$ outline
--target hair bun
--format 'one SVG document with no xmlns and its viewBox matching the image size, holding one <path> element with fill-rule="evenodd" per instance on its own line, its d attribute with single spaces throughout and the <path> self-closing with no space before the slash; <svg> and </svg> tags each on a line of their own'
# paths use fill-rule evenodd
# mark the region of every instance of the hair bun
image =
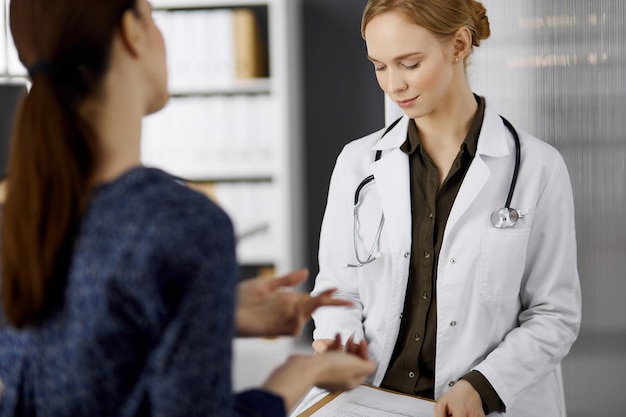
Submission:
<svg viewBox="0 0 626 417">
<path fill-rule="evenodd" d="M 479 46 L 481 41 L 487 39 L 491 33 L 489 20 L 487 16 L 487 12 L 485 7 L 480 1 L 474 0 L 470 0 L 474 13 L 473 20 L 474 18 L 475 33 L 473 33 L 473 37 L 472 42 L 474 46 Z"/>
</svg>

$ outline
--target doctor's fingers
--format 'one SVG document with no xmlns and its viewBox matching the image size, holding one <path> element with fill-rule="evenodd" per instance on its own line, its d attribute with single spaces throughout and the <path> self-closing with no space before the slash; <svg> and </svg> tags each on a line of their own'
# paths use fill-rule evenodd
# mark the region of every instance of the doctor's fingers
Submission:
<svg viewBox="0 0 626 417">
<path fill-rule="evenodd" d="M 438 400 L 434 407 L 434 417 L 485 417 L 482 406 L 482 401 L 479 394 L 467 380 L 461 379 L 454 386 L 454 387 L 442 395 Z"/>
<path fill-rule="evenodd" d="M 320 354 L 324 353 L 328 351 L 341 351 L 342 349 L 341 340 L 336 338 L 334 339 L 317 339 L 312 342 L 312 348 L 314 349 L 315 353 Z"/>
<path fill-rule="evenodd" d="M 485 417 L 484 411 L 479 414 L 474 412 L 463 411 L 465 410 L 457 411 L 453 411 L 450 409 L 446 409 L 442 411 L 438 412 L 435 404 L 435 410 L 434 417 Z"/>
<path fill-rule="evenodd" d="M 346 353 L 350 353 L 359 357 L 366 360 L 369 358 L 367 341 L 362 340 L 358 343 L 354 343 L 352 340 L 348 340 L 345 349 Z"/>
</svg>

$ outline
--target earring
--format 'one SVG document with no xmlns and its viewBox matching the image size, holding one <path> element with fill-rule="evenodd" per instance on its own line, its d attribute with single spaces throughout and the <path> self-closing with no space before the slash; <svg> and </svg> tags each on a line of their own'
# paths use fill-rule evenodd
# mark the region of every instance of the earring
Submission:
<svg viewBox="0 0 626 417">
<path fill-rule="evenodd" d="M 458 57 L 454 57 L 454 61 L 455 63 L 459 61 L 459 58 Z"/>
</svg>

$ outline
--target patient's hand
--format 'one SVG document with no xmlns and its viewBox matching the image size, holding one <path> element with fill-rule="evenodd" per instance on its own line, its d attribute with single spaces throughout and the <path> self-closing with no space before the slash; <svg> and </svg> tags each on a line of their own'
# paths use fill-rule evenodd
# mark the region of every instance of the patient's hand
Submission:
<svg viewBox="0 0 626 417">
<path fill-rule="evenodd" d="M 256 337 L 265 336 L 286 336 L 299 334 L 306 323 L 310 318 L 313 311 L 322 306 L 348 306 L 353 304 L 349 301 L 334 298 L 333 295 L 336 290 L 332 289 L 323 292 L 317 296 L 313 297 L 309 294 L 296 291 L 293 288 L 305 281 L 308 275 L 308 271 L 303 269 L 278 278 L 259 277 L 243 281 L 238 286 L 238 296 L 236 310 L 236 320 L 238 336 Z"/>
</svg>

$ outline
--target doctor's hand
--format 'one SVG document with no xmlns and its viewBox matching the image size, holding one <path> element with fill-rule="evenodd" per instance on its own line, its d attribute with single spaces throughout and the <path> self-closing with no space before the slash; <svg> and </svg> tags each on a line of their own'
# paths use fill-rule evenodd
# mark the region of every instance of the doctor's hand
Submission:
<svg viewBox="0 0 626 417">
<path fill-rule="evenodd" d="M 325 352 L 329 350 L 337 350 L 336 345 L 335 339 L 317 339 L 312 342 L 312 346 L 315 352 L 320 354 Z"/>
<path fill-rule="evenodd" d="M 332 351 L 341 351 L 352 354 L 367 360 L 369 357 L 367 344 L 364 339 L 358 343 L 354 343 L 354 334 L 347 339 L 345 346 L 341 342 L 341 337 L 338 333 L 334 339 L 320 339 L 316 340 L 311 344 L 316 353 L 320 354 Z"/>
<path fill-rule="evenodd" d="M 482 405 L 482 401 L 479 394 L 468 381 L 461 379 L 448 391 L 439 398 L 434 407 L 435 417 L 485 417 Z"/>
<path fill-rule="evenodd" d="M 352 302 L 334 298 L 333 295 L 336 290 L 332 289 L 323 292 L 317 296 L 313 297 L 306 293 L 295 291 L 293 288 L 305 281 L 308 275 L 308 270 L 302 269 L 278 278 L 259 277 L 246 280 L 238 284 L 237 292 L 236 319 L 237 335 L 246 337 L 287 336 L 297 336 L 309 319 L 313 311 L 322 306 L 349 306 Z"/>
</svg>

